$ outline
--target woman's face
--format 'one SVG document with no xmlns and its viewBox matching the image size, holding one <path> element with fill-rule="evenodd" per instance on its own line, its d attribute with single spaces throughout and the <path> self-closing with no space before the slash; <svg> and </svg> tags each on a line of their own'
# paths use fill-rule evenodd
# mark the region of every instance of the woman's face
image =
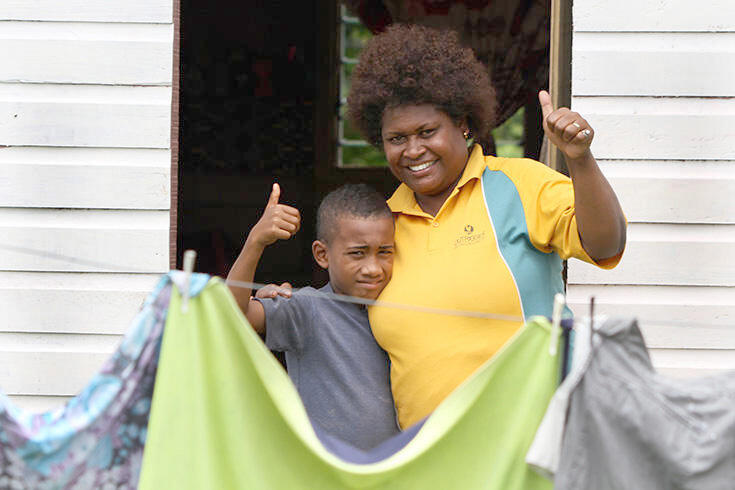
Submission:
<svg viewBox="0 0 735 490">
<path fill-rule="evenodd" d="M 444 112 L 429 104 L 420 105 L 403 105 L 385 109 L 382 120 L 382 135 L 384 151 L 392 173 L 401 181 L 414 191 L 418 203 L 426 212 L 435 215 L 455 186 L 461 176 L 468 159 L 468 147 L 463 133 L 467 130 L 467 124 L 463 121 L 458 124 Z"/>
</svg>

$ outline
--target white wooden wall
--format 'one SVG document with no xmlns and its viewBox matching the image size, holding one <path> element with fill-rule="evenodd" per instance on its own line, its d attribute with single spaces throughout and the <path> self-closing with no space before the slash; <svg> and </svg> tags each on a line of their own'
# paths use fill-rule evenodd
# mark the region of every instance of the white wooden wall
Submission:
<svg viewBox="0 0 735 490">
<path fill-rule="evenodd" d="M 173 35 L 172 0 L 2 0 L 0 8 L 0 256 L 0 388 L 22 407 L 39 410 L 58 405 L 81 390 L 113 351 L 145 297 L 169 263 L 170 149 Z M 62 257 L 82 259 L 77 263 Z"/>
<path fill-rule="evenodd" d="M 569 263 L 569 300 L 576 313 L 587 313 L 589 296 L 595 295 L 598 313 L 639 316 L 655 365 L 667 373 L 691 376 L 735 368 L 735 162 L 735 5 L 732 0 L 689 1 L 684 0 L 574 0 L 572 108 L 587 118 L 597 132 L 592 150 L 618 196 L 629 221 L 627 250 L 619 267 L 609 273 L 575 261 Z"/>
</svg>

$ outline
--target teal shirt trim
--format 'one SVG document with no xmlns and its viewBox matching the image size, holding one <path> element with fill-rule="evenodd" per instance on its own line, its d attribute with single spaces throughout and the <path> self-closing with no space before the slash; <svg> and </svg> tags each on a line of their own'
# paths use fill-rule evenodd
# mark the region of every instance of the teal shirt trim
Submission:
<svg viewBox="0 0 735 490">
<path fill-rule="evenodd" d="M 564 286 L 562 276 L 562 259 L 555 253 L 545 253 L 534 247 L 530 240 L 524 209 L 520 196 L 512 180 L 502 172 L 488 169 L 484 171 L 481 179 L 483 193 L 488 214 L 494 229 L 499 250 L 511 273 L 518 289 L 525 321 L 535 315 L 552 316 L 553 298 L 556 293 L 564 293 Z"/>
</svg>

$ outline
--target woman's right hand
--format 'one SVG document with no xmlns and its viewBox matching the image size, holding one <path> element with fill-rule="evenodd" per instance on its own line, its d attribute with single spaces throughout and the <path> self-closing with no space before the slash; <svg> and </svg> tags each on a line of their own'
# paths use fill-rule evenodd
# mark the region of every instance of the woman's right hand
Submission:
<svg viewBox="0 0 735 490">
<path fill-rule="evenodd" d="M 279 203 L 280 193 L 280 184 L 274 183 L 267 205 L 262 216 L 255 226 L 251 230 L 247 240 L 253 244 L 264 248 L 280 239 L 285 240 L 291 238 L 300 228 L 300 213 L 296 208 Z"/>
<path fill-rule="evenodd" d="M 543 90 L 539 92 L 539 101 L 541 106 L 543 118 L 543 128 L 547 137 L 565 156 L 568 163 L 584 158 L 591 159 L 590 146 L 594 137 L 594 130 L 586 120 L 579 113 L 571 111 L 569 108 L 563 107 L 554 110 L 550 94 Z"/>
</svg>

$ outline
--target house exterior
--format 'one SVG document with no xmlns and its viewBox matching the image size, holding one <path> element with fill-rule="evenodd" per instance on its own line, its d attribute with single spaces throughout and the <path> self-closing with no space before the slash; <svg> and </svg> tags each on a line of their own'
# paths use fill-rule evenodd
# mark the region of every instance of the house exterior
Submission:
<svg viewBox="0 0 735 490">
<path fill-rule="evenodd" d="M 174 91 L 178 65 L 177 16 L 173 0 L 81 1 L 3 0 L 0 11 L 0 145 L 0 312 L 0 388 L 22 407 L 39 410 L 58 405 L 79 391 L 114 349 L 157 277 L 172 266 L 176 227 L 176 153 L 178 100 Z M 569 262 L 568 301 L 577 314 L 586 314 L 591 294 L 596 297 L 596 313 L 639 315 L 656 365 L 671 374 L 694 375 L 735 368 L 735 262 L 730 255 L 735 241 L 735 78 L 735 21 L 730 0 L 714 0 L 696 5 L 685 0 L 575 0 L 573 16 L 572 104 L 597 130 L 592 149 L 619 196 L 629 221 L 628 248 L 619 268 L 607 273 L 578 262 Z"/>
<path fill-rule="evenodd" d="M 589 296 L 595 296 L 596 313 L 638 315 L 655 365 L 669 374 L 697 375 L 735 368 L 735 212 L 735 62 L 735 12 L 731 1 L 723 0 L 695 3 L 684 0 L 636 1 L 575 0 L 573 14 L 572 108 L 585 116 L 597 131 L 592 149 L 621 202 L 629 222 L 627 252 L 617 269 L 606 273 L 575 261 L 569 263 L 568 300 L 577 313 L 588 312 Z"/>
<path fill-rule="evenodd" d="M 173 5 L 171 0 L 109 2 L 101 0 L 74 0 L 69 2 L 12 0 L 0 2 L 0 49 L 4 60 L 0 67 L 0 248 L 0 329 L 0 387 L 20 406 L 38 410 L 57 405 L 80 390 L 114 349 L 158 275 L 169 268 L 173 39 Z M 81 259 L 73 263 L 65 257 Z"/>
</svg>

